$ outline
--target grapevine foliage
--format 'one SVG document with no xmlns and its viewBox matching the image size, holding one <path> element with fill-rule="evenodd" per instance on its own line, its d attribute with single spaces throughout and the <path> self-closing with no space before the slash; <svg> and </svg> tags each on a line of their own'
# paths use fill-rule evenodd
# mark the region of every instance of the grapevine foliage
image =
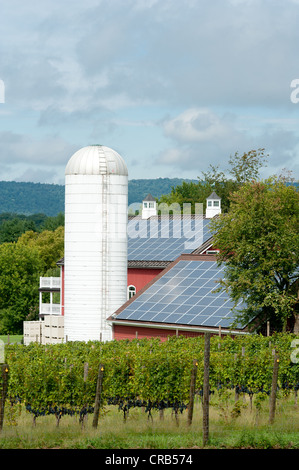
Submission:
<svg viewBox="0 0 299 470">
<path fill-rule="evenodd" d="M 141 407 L 151 415 L 152 410 L 161 410 L 171 407 L 176 413 L 181 412 L 188 406 L 193 359 L 197 359 L 197 371 L 195 392 L 202 397 L 203 380 L 204 338 L 169 337 L 168 341 L 162 342 L 157 338 L 128 341 L 94 342 L 71 342 L 53 345 L 41 345 L 34 342 L 27 346 L 15 344 L 6 347 L 6 361 L 9 366 L 8 400 L 12 403 L 24 403 L 27 410 L 36 417 L 54 413 L 57 419 L 65 415 L 79 415 L 81 420 L 86 414 L 94 411 L 97 378 L 100 364 L 104 365 L 101 401 L 101 407 L 108 405 L 117 405 L 125 415 L 131 407 Z M 263 393 L 270 394 L 273 366 L 273 349 L 279 356 L 279 386 L 285 395 L 299 388 L 299 364 L 292 362 L 290 358 L 292 351 L 291 342 L 297 336 L 279 334 L 269 337 L 265 337 L 256 335 L 236 338 L 215 336 L 211 338 L 210 360 L 210 392 L 235 389 L 237 393 L 247 393 L 251 396 Z"/>
</svg>

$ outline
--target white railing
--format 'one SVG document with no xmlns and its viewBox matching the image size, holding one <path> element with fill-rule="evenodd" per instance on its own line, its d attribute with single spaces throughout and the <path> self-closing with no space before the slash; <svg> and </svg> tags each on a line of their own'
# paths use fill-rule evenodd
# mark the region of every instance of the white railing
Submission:
<svg viewBox="0 0 299 470">
<path fill-rule="evenodd" d="M 51 314 L 56 315 L 60 315 L 61 313 L 61 306 L 60 304 L 42 303 L 40 306 L 40 314 L 47 315 Z"/>
<path fill-rule="evenodd" d="M 59 277 L 40 277 L 40 288 L 61 288 L 61 278 Z"/>
</svg>

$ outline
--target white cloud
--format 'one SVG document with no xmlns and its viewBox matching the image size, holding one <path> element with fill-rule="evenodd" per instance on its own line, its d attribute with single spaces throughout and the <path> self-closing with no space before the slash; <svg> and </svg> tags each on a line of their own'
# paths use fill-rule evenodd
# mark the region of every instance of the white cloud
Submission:
<svg viewBox="0 0 299 470">
<path fill-rule="evenodd" d="M 56 182 L 58 183 L 57 179 L 57 175 L 55 171 L 51 170 L 40 169 L 34 168 L 26 168 L 25 172 L 21 172 L 20 176 L 16 177 L 14 181 L 20 182 L 47 183 L 52 182 Z M 60 180 L 59 177 L 58 180 Z"/>
<path fill-rule="evenodd" d="M 38 139 L 25 135 L 7 131 L 3 132 L 0 132 L 0 146 L 1 164 L 5 163 L 10 165 L 17 164 L 35 164 L 40 166 L 57 165 L 65 165 L 75 150 L 75 146 L 65 141 L 60 136 L 48 136 Z"/>
<path fill-rule="evenodd" d="M 83 3 L 69 0 L 60 3 L 43 0 L 39 2 L 12 0 L 3 3 L 1 11 L 0 52 L 0 77 L 6 84 L 6 103 L 0 111 L 0 129 L 9 133 L 0 135 L 0 160 L 35 165 L 50 161 L 54 169 L 69 157 L 71 148 L 82 142 L 88 144 L 90 136 L 103 143 L 103 139 L 139 161 L 157 158 L 158 164 L 150 170 L 159 176 L 191 171 L 195 168 L 224 161 L 232 153 L 262 146 L 271 149 L 273 165 L 286 164 L 295 167 L 298 150 L 298 126 L 291 123 L 299 108 L 290 101 L 290 81 L 299 77 L 298 50 L 298 1 L 292 0 L 214 0 L 210 2 L 203 0 L 125 0 L 87 0 Z M 128 122 L 135 122 L 136 134 L 129 130 Z M 31 128 L 22 125 L 30 114 Z M 147 128 L 142 123 L 150 121 L 158 124 Z"/>
<path fill-rule="evenodd" d="M 295 176 L 299 171 L 299 136 L 295 129 L 296 120 L 286 121 L 280 118 L 275 119 L 263 118 L 256 116 L 237 116 L 230 114 L 220 114 L 205 108 L 193 108 L 186 110 L 175 117 L 164 121 L 163 126 L 164 131 L 170 142 L 169 147 L 160 152 L 156 159 L 156 164 L 162 167 L 176 167 L 181 172 L 188 173 L 191 177 L 196 177 L 200 171 L 206 170 L 210 164 L 219 166 L 224 170 L 228 168 L 229 157 L 237 152 L 241 154 L 253 149 L 264 148 L 269 157 L 267 168 L 263 169 L 262 176 L 266 177 L 272 174 L 280 173 L 283 168 L 287 168 L 293 171 Z M 249 125 L 250 121 L 254 121 L 254 126 Z"/>
<path fill-rule="evenodd" d="M 164 132 L 167 137 L 171 137 L 182 142 L 206 142 L 218 139 L 226 139 L 236 132 L 236 130 L 232 128 L 231 124 L 225 116 L 221 118 L 213 112 L 208 109 L 198 108 L 193 108 L 185 111 L 178 116 L 164 123 Z"/>
</svg>

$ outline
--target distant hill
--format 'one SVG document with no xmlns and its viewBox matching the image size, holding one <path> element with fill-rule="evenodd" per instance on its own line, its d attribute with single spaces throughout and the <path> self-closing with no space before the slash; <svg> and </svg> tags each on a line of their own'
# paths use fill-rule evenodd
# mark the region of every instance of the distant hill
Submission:
<svg viewBox="0 0 299 470">
<path fill-rule="evenodd" d="M 0 181 L 0 213 L 8 212 L 12 213 L 28 215 L 42 213 L 48 216 L 55 216 L 60 212 L 64 212 L 64 186 L 60 185 L 48 184 L 7 181 Z"/>
<path fill-rule="evenodd" d="M 64 185 L 24 182 L 4 181 L 0 181 L 0 214 L 8 212 L 11 213 L 28 215 L 41 213 L 50 216 L 55 216 L 59 213 L 64 211 Z M 155 197 L 159 198 L 163 194 L 169 194 L 174 186 L 180 185 L 184 181 L 192 181 L 178 178 L 159 178 L 155 179 L 134 179 L 129 181 L 128 190 L 128 205 L 136 202 L 140 202 L 150 193 Z"/>
</svg>

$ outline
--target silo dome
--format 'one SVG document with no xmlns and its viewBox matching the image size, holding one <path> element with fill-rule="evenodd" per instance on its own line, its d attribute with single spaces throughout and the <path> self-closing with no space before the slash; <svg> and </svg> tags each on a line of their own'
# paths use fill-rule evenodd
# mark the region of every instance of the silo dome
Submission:
<svg viewBox="0 0 299 470">
<path fill-rule="evenodd" d="M 127 301 L 127 232 L 128 210 L 128 173 L 126 165 L 123 159 L 116 151 L 101 145 L 90 145 L 79 150 L 73 154 L 66 166 L 65 173 L 65 216 L 64 297 L 64 327 L 65 339 L 69 341 L 112 340 L 112 326 L 105 320 Z"/>
<path fill-rule="evenodd" d="M 89 175 L 110 174 L 114 174 L 128 176 L 128 171 L 126 165 L 122 157 L 114 150 L 108 147 L 101 145 L 90 145 L 80 149 L 72 155 L 65 169 L 65 175 Z"/>
</svg>

